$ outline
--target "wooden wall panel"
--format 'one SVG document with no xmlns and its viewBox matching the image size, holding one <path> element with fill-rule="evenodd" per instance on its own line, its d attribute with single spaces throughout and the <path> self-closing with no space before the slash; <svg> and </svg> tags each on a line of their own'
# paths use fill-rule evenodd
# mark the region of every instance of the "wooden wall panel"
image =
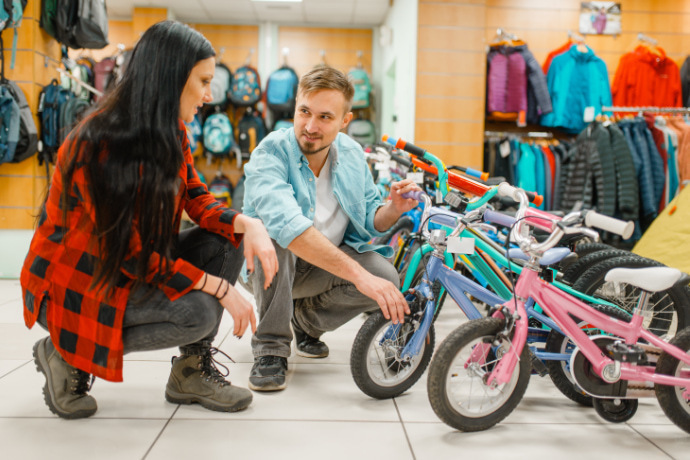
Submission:
<svg viewBox="0 0 690 460">
<path fill-rule="evenodd" d="M 30 108 L 35 115 L 37 111 L 39 93 L 42 87 L 58 75 L 53 67 L 53 61 L 59 58 L 59 48 L 56 42 L 41 29 L 39 25 L 41 0 L 29 0 L 18 33 L 18 42 L 15 68 L 10 70 L 11 48 L 14 30 L 6 30 L 1 33 L 5 46 L 5 77 L 16 82 L 25 94 Z M 45 193 L 47 183 L 45 167 L 39 167 L 37 157 L 34 156 L 20 163 L 10 163 L 0 164 L 0 229 L 32 229 Z"/>
<path fill-rule="evenodd" d="M 371 76 L 372 42 L 372 29 L 351 29 L 329 28 L 299 27 L 279 27 L 278 50 L 280 54 L 284 48 L 289 48 L 289 53 L 287 60 L 288 64 L 295 69 L 299 76 L 304 74 L 316 65 L 321 64 L 323 60 L 329 65 L 346 72 L 361 62 L 362 66 Z M 361 52 L 362 58 L 358 60 L 357 52 Z M 280 64 L 283 60 L 282 54 L 279 59 Z M 321 52 L 325 53 L 322 58 Z"/>
</svg>

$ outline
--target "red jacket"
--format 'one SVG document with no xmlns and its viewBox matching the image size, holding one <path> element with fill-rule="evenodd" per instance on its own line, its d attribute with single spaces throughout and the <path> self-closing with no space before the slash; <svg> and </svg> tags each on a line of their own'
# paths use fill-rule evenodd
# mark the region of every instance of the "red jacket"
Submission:
<svg viewBox="0 0 690 460">
<path fill-rule="evenodd" d="M 613 102 L 615 106 L 643 106 L 666 107 L 682 107 L 682 94 L 679 68 L 673 60 L 667 57 L 663 49 L 657 48 L 660 54 L 655 54 L 645 46 L 640 45 L 633 52 L 627 53 L 621 57 L 613 82 L 612 89 Z"/>
<path fill-rule="evenodd" d="M 123 282 L 114 288 L 112 297 L 105 298 L 104 289 L 90 290 L 98 243 L 95 233 L 95 210 L 87 189 L 84 166 L 79 166 L 75 169 L 70 190 L 69 228 L 64 227 L 60 199 L 64 186 L 60 170 L 70 151 L 68 141 L 61 146 L 46 203 L 23 266 L 20 279 L 23 292 L 25 324 L 30 328 L 35 324 L 42 300 L 47 300 L 47 321 L 50 334 L 55 347 L 69 364 L 106 380 L 121 381 L 123 360 L 122 323 L 134 276 L 125 267 L 121 269 Z M 242 237 L 234 233 L 233 222 L 237 212 L 220 205 L 208 191 L 197 175 L 182 122 L 180 122 L 180 139 L 184 156 L 184 160 L 179 172 L 181 184 L 177 197 L 177 209 L 174 228 L 178 229 L 183 210 L 204 229 L 224 235 L 237 247 Z M 172 261 L 172 276 L 160 287 L 171 300 L 175 300 L 189 291 L 203 277 L 203 272 L 186 261 L 179 259 Z M 125 265 L 133 267 L 142 247 L 140 237 L 134 226 Z M 158 272 L 159 256 L 155 253 L 149 262 L 148 280 L 152 281 Z"/>
</svg>

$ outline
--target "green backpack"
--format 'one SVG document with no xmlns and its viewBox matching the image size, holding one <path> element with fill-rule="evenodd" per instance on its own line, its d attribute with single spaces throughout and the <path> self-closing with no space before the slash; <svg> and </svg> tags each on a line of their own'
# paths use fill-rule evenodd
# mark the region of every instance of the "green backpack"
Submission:
<svg viewBox="0 0 690 460">
<path fill-rule="evenodd" d="M 352 103 L 352 109 L 365 109 L 369 107 L 370 103 L 370 97 L 372 89 L 371 83 L 368 74 L 363 68 L 357 67 L 349 71 L 349 76 L 354 86 L 355 91 Z"/>
<path fill-rule="evenodd" d="M 39 24 L 41 28 L 45 30 L 47 34 L 56 39 L 57 39 L 57 36 L 55 23 L 57 15 L 57 0 L 41 0 L 41 12 Z"/>
</svg>

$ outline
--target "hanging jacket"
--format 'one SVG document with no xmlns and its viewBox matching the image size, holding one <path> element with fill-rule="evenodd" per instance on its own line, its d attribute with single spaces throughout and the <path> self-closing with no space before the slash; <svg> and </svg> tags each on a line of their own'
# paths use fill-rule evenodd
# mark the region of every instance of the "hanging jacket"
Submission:
<svg viewBox="0 0 690 460">
<path fill-rule="evenodd" d="M 616 124 L 611 123 L 606 128 L 609 133 L 611 151 L 615 160 L 617 193 L 617 210 L 616 215 L 625 220 L 637 220 L 639 217 L 639 191 L 637 177 L 633 160 L 628 144 L 622 131 Z"/>
<path fill-rule="evenodd" d="M 547 84 L 546 77 L 537 61 L 527 47 L 527 44 L 514 47 L 522 56 L 527 66 L 528 77 L 527 96 L 527 111 L 526 122 L 532 124 L 537 124 L 541 116 L 552 112 L 552 103 Z"/>
<path fill-rule="evenodd" d="M 682 105 L 686 107 L 690 106 L 690 55 L 684 61 L 681 67 L 680 72 L 681 87 L 682 99 Z"/>
<path fill-rule="evenodd" d="M 595 196 L 604 196 L 604 180 L 602 167 L 596 149 L 595 141 L 591 139 L 585 139 L 578 137 L 574 147 L 570 149 L 564 159 L 567 163 L 562 169 L 562 195 L 560 209 L 567 212 L 572 211 L 579 203 L 583 209 L 593 209 Z"/>
<path fill-rule="evenodd" d="M 639 189 L 639 212 L 641 221 L 647 221 L 654 218 L 657 210 L 654 197 L 654 184 L 652 176 L 652 168 L 649 157 L 646 153 L 645 140 L 640 134 L 636 127 L 637 121 L 625 119 L 618 122 L 618 126 L 623 132 L 631 152 L 636 172 Z"/>
<path fill-rule="evenodd" d="M 667 57 L 663 49 L 657 47 L 658 55 L 646 47 L 641 45 L 633 51 L 628 53 L 621 57 L 612 85 L 613 103 L 617 106 L 641 106 L 682 107 L 682 94 L 680 74 L 677 64 L 671 59 Z"/>
<path fill-rule="evenodd" d="M 577 45 L 573 45 L 568 52 L 555 57 L 552 62 L 547 77 L 547 83 L 553 106 L 553 111 L 549 114 L 542 116 L 541 125 L 552 127 L 560 127 L 570 132 L 574 133 L 582 131 L 587 124 L 584 120 L 585 107 L 594 107 L 594 115 L 600 114 L 603 106 L 611 105 L 611 94 L 608 73 L 605 63 L 588 47 L 586 52 L 580 52 Z"/>
<path fill-rule="evenodd" d="M 553 59 L 557 56 L 567 52 L 574 43 L 570 38 L 567 42 L 549 53 L 542 67 L 543 73 L 547 75 L 551 64 Z"/>
</svg>

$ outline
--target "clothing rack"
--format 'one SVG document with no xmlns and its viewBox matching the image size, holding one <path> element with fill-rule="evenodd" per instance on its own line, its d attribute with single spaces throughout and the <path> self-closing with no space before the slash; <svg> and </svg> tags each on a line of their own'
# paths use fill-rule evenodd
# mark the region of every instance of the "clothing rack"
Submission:
<svg viewBox="0 0 690 460">
<path fill-rule="evenodd" d="M 602 106 L 602 112 L 623 112 L 640 113 L 644 112 L 659 113 L 665 113 L 688 114 L 690 113 L 690 107 L 658 107 L 646 106 L 642 107 L 612 106 Z"/>
<path fill-rule="evenodd" d="M 525 137 L 537 139 L 549 139 L 553 138 L 553 133 L 549 132 L 513 132 L 491 131 L 485 131 L 484 134 L 485 137 Z"/>
</svg>

